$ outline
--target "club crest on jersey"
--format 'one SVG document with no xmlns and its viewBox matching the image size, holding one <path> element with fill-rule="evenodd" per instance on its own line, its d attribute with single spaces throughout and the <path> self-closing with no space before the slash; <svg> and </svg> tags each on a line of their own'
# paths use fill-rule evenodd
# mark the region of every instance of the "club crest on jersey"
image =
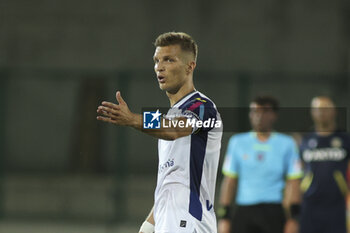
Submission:
<svg viewBox="0 0 350 233">
<path fill-rule="evenodd" d="M 331 146 L 334 148 L 338 148 L 342 147 L 342 140 L 340 138 L 336 137 L 332 139 L 331 142 Z"/>
<path fill-rule="evenodd" d="M 313 138 L 308 141 L 308 146 L 311 148 L 316 148 L 317 146 L 317 140 Z"/>
<path fill-rule="evenodd" d="M 263 161 L 264 159 L 264 154 L 260 153 L 258 154 L 257 155 L 257 160 L 259 161 Z"/>
</svg>

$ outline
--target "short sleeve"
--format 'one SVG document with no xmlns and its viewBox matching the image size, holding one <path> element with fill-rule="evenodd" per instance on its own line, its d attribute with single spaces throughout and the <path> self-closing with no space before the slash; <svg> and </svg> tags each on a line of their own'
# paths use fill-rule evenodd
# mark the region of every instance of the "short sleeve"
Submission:
<svg viewBox="0 0 350 233">
<path fill-rule="evenodd" d="M 236 140 L 234 136 L 229 140 L 229 141 L 227 149 L 223 166 L 222 171 L 224 175 L 229 177 L 234 178 L 238 177 L 238 165 L 237 158 L 235 155 Z"/>
<path fill-rule="evenodd" d="M 208 131 L 216 127 L 217 119 L 217 110 L 214 106 L 214 105 L 210 100 L 198 97 L 193 100 L 187 104 L 185 108 L 182 111 L 183 116 L 190 120 L 193 127 L 192 133 L 197 133 L 200 131 Z M 201 121 L 201 124 L 197 124 L 198 121 Z"/>
<path fill-rule="evenodd" d="M 287 166 L 287 179 L 297 179 L 302 178 L 303 174 L 302 168 L 302 164 L 298 151 L 299 151 L 295 142 L 293 139 L 290 139 L 290 141 L 288 147 L 286 158 Z"/>
</svg>

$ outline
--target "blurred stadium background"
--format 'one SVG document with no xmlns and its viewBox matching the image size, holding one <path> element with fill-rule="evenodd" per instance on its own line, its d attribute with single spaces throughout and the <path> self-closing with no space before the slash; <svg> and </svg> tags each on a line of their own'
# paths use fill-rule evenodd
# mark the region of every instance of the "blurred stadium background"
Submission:
<svg viewBox="0 0 350 233">
<path fill-rule="evenodd" d="M 276 96 L 284 107 L 307 107 L 313 96 L 322 94 L 332 96 L 338 105 L 350 108 L 350 2 L 346 0 L 283 0 L 258 1 L 254 0 L 232 0 L 211 1 L 207 0 L 175 1 L 146 0 L 142 1 L 105 1 L 1 0 L 0 6 L 0 233 L 55 233 L 136 232 L 152 206 L 157 170 L 157 141 L 132 129 L 103 124 L 95 120 L 97 106 L 103 100 L 115 101 L 115 91 L 119 89 L 133 112 L 141 112 L 141 107 L 168 106 L 167 98 L 159 89 L 153 70 L 153 42 L 158 34 L 169 31 L 184 31 L 193 36 L 199 45 L 199 56 L 195 79 L 196 87 L 214 100 L 219 107 L 244 107 L 255 94 L 267 93 Z M 231 133 L 225 133 L 223 140 L 223 154 Z"/>
</svg>

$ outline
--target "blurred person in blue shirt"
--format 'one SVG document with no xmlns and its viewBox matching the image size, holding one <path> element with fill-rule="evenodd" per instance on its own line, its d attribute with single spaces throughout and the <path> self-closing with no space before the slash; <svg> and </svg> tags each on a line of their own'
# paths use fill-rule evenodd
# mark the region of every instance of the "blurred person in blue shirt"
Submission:
<svg viewBox="0 0 350 233">
<path fill-rule="evenodd" d="M 249 117 L 253 131 L 235 135 L 230 138 L 223 167 L 224 178 L 221 186 L 220 207 L 218 212 L 220 233 L 280 233 L 284 232 L 293 233 L 297 233 L 299 225 L 297 220 L 300 209 L 300 178 L 302 178 L 301 162 L 296 144 L 291 137 L 281 133 L 273 132 L 273 123 L 277 120 L 278 102 L 275 98 L 267 96 L 256 97 L 251 103 Z M 231 214 L 231 204 L 235 198 L 235 205 L 235 212 Z M 286 203 L 287 207 L 287 211 L 285 212 L 281 203 Z M 285 188 L 287 196 L 283 194 Z"/>
<path fill-rule="evenodd" d="M 303 196 L 300 224 L 300 233 L 346 233 L 346 199 L 348 186 L 345 178 L 348 166 L 350 147 L 350 135 L 337 129 L 336 118 L 336 110 L 334 102 L 328 97 L 324 96 L 319 96 L 312 99 L 311 106 L 311 113 L 315 127 L 315 131 L 303 137 L 300 149 L 305 168 L 305 176 L 301 184 Z"/>
</svg>

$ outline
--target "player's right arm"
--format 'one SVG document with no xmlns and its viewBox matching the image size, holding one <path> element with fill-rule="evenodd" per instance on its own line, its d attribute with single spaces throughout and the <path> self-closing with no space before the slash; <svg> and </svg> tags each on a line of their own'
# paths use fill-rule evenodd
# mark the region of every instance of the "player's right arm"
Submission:
<svg viewBox="0 0 350 233">
<path fill-rule="evenodd" d="M 185 127 L 176 126 L 176 127 L 173 126 L 166 128 L 161 127 L 160 129 L 151 129 L 143 130 L 142 123 L 142 115 L 131 112 L 127 104 L 123 99 L 119 91 L 116 94 L 116 98 L 119 104 L 104 101 L 101 106 L 98 106 L 97 113 L 101 114 L 97 117 L 97 121 L 98 120 L 110 123 L 117 125 L 128 126 L 132 127 L 138 130 L 160 139 L 170 140 L 174 140 L 181 137 L 187 136 L 191 134 L 193 130 L 191 126 Z M 178 118 L 177 120 L 187 121 L 187 118 Z M 165 120 L 166 122 L 170 120 Z"/>
<path fill-rule="evenodd" d="M 178 138 L 187 136 L 193 133 L 193 128 L 190 126 L 186 126 L 186 123 L 188 119 L 184 117 L 179 117 L 175 119 L 170 120 L 161 118 L 161 122 L 165 122 L 165 124 L 169 127 L 165 128 L 164 129 L 163 125 L 158 129 L 143 129 L 142 122 L 142 115 L 138 114 L 137 115 L 135 119 L 135 120 L 131 126 L 132 127 L 149 135 L 155 137 L 159 139 L 170 140 L 174 140 Z M 169 122 L 171 121 L 180 121 L 185 122 L 185 123 L 184 127 L 175 126 L 175 127 Z"/>
<path fill-rule="evenodd" d="M 139 231 L 139 233 L 154 233 L 154 227 L 155 223 L 153 214 L 154 212 L 154 208 L 152 208 L 152 209 L 144 222 L 141 227 Z"/>
<path fill-rule="evenodd" d="M 237 178 L 228 176 L 225 175 L 222 184 L 221 183 L 220 202 L 219 200 L 220 207 L 218 211 L 218 216 L 220 219 L 218 223 L 218 232 L 221 233 L 230 233 L 231 231 L 231 216 L 230 212 L 231 204 L 234 199 L 236 193 L 237 185 Z"/>
</svg>

